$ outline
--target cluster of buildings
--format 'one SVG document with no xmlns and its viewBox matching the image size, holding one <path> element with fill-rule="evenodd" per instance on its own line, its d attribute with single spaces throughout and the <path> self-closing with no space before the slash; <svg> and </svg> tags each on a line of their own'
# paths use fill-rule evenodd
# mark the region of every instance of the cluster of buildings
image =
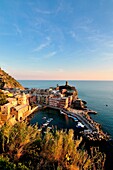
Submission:
<svg viewBox="0 0 113 170">
<path fill-rule="evenodd" d="M 78 96 L 77 90 L 73 87 L 68 85 L 68 82 L 65 82 L 67 83 L 63 86 L 58 86 L 57 84 L 57 87 L 52 88 L 52 87 L 48 89 L 33 89 L 29 92 L 34 96 L 36 96 L 36 100 L 38 104 L 43 104 L 55 107 L 61 108 L 65 108 L 65 109 L 71 106 L 73 101 L 76 100 L 77 100 Z"/>
<path fill-rule="evenodd" d="M 78 99 L 78 94 L 76 89 L 74 88 L 76 87 L 70 86 L 69 87 L 68 82 L 65 82 L 67 83 L 63 86 L 58 86 L 54 88 L 44 89 L 30 89 L 26 88 L 25 90 L 13 89 L 7 89 L 3 90 L 4 94 L 8 97 L 7 98 L 8 103 L 4 104 L 5 105 L 0 106 L 0 124 L 5 124 L 3 123 L 10 119 L 12 122 L 17 121 L 21 121 L 27 117 L 31 112 L 33 106 L 35 106 L 39 104 L 54 107 L 63 108 L 67 109 L 68 107 L 73 106 L 76 108 L 85 107 L 80 99 Z"/>
<path fill-rule="evenodd" d="M 32 89 L 31 93 L 36 96 L 37 103 L 42 104 L 48 105 L 54 107 L 63 108 L 67 109 L 68 107 L 72 107 L 78 109 L 83 109 L 85 105 L 84 104 L 82 100 L 80 99 L 78 99 L 78 93 L 74 86 L 72 86 L 68 85 L 68 83 L 66 80 L 66 84 L 62 86 L 57 85 L 57 87 L 52 87 L 48 89 Z"/>
<path fill-rule="evenodd" d="M 16 122 L 16 121 L 20 121 L 24 119 L 30 112 L 31 111 L 31 107 L 29 103 L 29 99 L 28 95 L 24 94 L 26 93 L 19 94 L 15 96 L 14 97 L 12 93 L 12 96 L 11 95 L 11 93 L 9 93 L 11 97 L 10 98 L 8 95 L 7 98 L 7 103 L 1 106 L 0 107 L 0 125 L 3 125 L 6 121 L 10 120 L 10 121 L 12 124 Z M 5 91 L 4 92 L 5 94 Z"/>
</svg>

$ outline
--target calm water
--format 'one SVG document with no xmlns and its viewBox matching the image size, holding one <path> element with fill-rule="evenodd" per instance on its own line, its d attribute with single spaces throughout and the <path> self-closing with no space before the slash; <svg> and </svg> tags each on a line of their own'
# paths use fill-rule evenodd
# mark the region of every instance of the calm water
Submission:
<svg viewBox="0 0 113 170">
<path fill-rule="evenodd" d="M 92 115 L 92 118 L 96 121 L 101 124 L 104 131 L 108 133 L 113 137 L 113 81 L 69 81 L 69 84 L 76 87 L 78 91 L 79 97 L 80 98 L 88 102 L 87 103 L 88 108 L 92 109 L 97 111 L 99 113 L 96 115 Z M 19 81 L 24 87 L 33 88 L 45 88 L 54 87 L 58 84 L 61 85 L 65 84 L 65 81 L 56 81 L 38 80 L 19 80 Z M 68 126 L 68 125 L 69 124 L 65 125 Z M 107 105 L 109 106 L 106 106 Z M 36 120 L 36 117 L 35 118 Z"/>
<path fill-rule="evenodd" d="M 63 114 L 60 114 L 60 111 L 47 108 L 48 109 L 41 110 L 37 112 L 36 111 L 33 117 L 30 122 L 30 124 L 36 124 L 34 123 L 38 122 L 39 129 L 45 122 L 46 124 L 46 122 L 49 118 L 53 118 L 53 120 L 49 123 L 48 127 L 56 127 L 58 129 L 65 129 L 69 130 L 70 129 L 74 129 L 75 133 L 79 131 L 80 130 L 76 128 L 77 122 L 75 122 L 72 118 L 68 118 L 68 116 Z"/>
</svg>

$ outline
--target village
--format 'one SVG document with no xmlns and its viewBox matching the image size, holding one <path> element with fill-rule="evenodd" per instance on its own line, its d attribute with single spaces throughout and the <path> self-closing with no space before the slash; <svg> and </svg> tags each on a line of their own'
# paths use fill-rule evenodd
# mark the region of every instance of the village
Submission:
<svg viewBox="0 0 113 170">
<path fill-rule="evenodd" d="M 8 121 L 9 125 L 13 125 L 17 122 L 19 121 L 20 122 L 24 120 L 35 111 L 40 107 L 47 107 L 60 110 L 63 114 L 65 114 L 69 117 L 71 116 L 75 121 L 75 118 L 78 122 L 78 127 L 82 128 L 81 134 L 89 140 L 94 140 L 92 141 L 101 140 L 108 140 L 109 136 L 103 133 L 103 132 L 100 127 L 100 124 L 99 124 L 92 120 L 90 116 L 89 117 L 89 113 L 91 113 L 95 114 L 96 112 L 87 108 L 86 106 L 86 102 L 78 98 L 78 93 L 75 87 L 68 85 L 68 83 L 66 80 L 66 84 L 62 86 L 57 85 L 57 87 L 51 87 L 48 89 L 37 89 L 31 88 L 33 89 L 26 88 L 23 90 L 11 88 L 9 90 L 8 88 L 1 91 L 3 92 L 6 97 L 7 103 L 1 106 L 0 109 L 0 127 L 2 127 Z M 82 127 L 86 127 L 86 129 L 85 129 Z"/>
<path fill-rule="evenodd" d="M 25 88 L 25 90 L 23 90 L 12 88 L 7 88 L 3 90 L 1 90 L 4 94 L 6 97 L 7 103 L 3 105 L 1 105 L 0 110 L 0 126 L 1 126 L 7 121 L 11 122 L 13 125 L 15 122 L 16 121 L 21 121 L 23 120 L 30 114 L 35 110 L 37 109 L 39 105 L 44 105 L 44 104 L 57 107 L 63 109 L 63 108 L 67 109 L 72 103 L 72 101 L 76 101 L 76 103 L 75 103 L 77 107 L 83 107 L 82 105 L 82 101 L 78 99 L 77 101 L 78 95 L 77 96 L 77 91 L 73 86 L 73 90 L 72 91 L 72 86 L 69 90 L 69 86 L 67 82 L 66 82 L 67 84 L 63 87 L 60 86 L 60 90 L 59 87 L 46 89 L 31 89 Z M 68 91 L 65 89 L 68 88 Z"/>
</svg>

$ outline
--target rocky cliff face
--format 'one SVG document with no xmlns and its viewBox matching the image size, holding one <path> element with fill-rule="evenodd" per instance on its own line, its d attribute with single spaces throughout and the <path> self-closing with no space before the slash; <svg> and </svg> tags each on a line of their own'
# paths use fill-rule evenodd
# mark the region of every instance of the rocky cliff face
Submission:
<svg viewBox="0 0 113 170">
<path fill-rule="evenodd" d="M 4 88 L 2 87 L 7 88 L 18 88 L 24 90 L 24 87 L 17 81 L 7 73 L 3 70 L 0 68 L 0 89 Z"/>
</svg>

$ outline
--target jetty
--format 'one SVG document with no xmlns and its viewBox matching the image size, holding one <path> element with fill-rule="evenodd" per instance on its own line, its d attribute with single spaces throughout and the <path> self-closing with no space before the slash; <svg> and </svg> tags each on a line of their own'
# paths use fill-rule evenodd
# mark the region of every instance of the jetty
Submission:
<svg viewBox="0 0 113 170">
<path fill-rule="evenodd" d="M 101 128 L 99 123 L 96 122 L 92 120 L 90 116 L 89 117 L 88 113 L 82 110 L 78 110 L 80 111 L 73 109 L 69 110 L 71 111 L 66 111 L 64 110 L 65 113 L 67 113 L 67 116 L 69 114 L 77 118 L 87 129 L 88 130 L 83 130 L 81 133 L 83 136 L 84 137 L 91 141 L 99 141 L 106 140 L 106 141 L 110 139 L 110 136 L 109 135 L 104 133 Z"/>
<path fill-rule="evenodd" d="M 46 105 L 46 107 L 58 110 L 65 113 L 65 116 L 66 114 L 69 118 L 71 116 L 77 119 L 84 125 L 85 128 L 86 126 L 86 129 L 83 128 L 83 129 L 80 133 L 83 137 L 91 141 L 100 141 L 104 140 L 106 141 L 110 139 L 110 136 L 102 131 L 100 124 L 96 122 L 93 120 L 92 119 L 88 114 L 88 110 L 80 110 L 72 109 L 68 110 L 59 108 L 58 107 L 54 107 L 49 105 Z"/>
</svg>

